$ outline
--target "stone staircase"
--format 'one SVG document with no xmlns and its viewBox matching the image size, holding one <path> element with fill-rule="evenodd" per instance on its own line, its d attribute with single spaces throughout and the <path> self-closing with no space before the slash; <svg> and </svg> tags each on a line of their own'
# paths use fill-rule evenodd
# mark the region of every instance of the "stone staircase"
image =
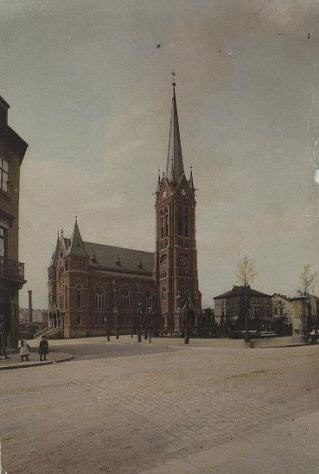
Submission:
<svg viewBox="0 0 319 474">
<path fill-rule="evenodd" d="M 36 332 L 33 338 L 34 340 L 38 340 L 42 338 L 44 336 L 48 339 L 54 339 L 61 338 L 63 337 L 63 333 L 62 328 L 58 328 L 46 328 L 40 331 Z"/>
</svg>

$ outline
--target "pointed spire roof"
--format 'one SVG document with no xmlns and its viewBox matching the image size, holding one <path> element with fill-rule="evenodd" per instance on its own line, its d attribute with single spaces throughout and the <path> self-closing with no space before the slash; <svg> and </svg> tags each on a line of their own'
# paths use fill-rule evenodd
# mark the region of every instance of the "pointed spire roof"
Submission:
<svg viewBox="0 0 319 474">
<path fill-rule="evenodd" d="M 166 176 L 169 181 L 178 182 L 184 173 L 182 151 L 177 109 L 176 96 L 175 89 L 177 83 L 173 82 L 173 92 L 171 113 L 168 151 L 166 171 Z"/>
<path fill-rule="evenodd" d="M 73 232 L 71 239 L 70 246 L 68 250 L 68 255 L 70 255 L 80 257 L 88 257 L 81 235 L 78 224 L 76 217 Z"/>
<path fill-rule="evenodd" d="M 190 187 L 194 189 L 194 182 L 193 178 L 192 167 L 190 169 L 190 177 L 189 181 Z"/>
</svg>

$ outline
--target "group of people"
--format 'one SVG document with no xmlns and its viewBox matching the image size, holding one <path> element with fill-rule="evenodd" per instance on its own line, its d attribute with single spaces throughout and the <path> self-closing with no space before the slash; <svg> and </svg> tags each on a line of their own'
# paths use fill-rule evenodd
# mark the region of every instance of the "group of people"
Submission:
<svg viewBox="0 0 319 474">
<path fill-rule="evenodd" d="M 29 345 L 24 339 L 20 339 L 18 343 L 19 355 L 22 361 L 30 361 L 30 352 L 31 350 Z M 47 356 L 49 352 L 49 347 L 48 340 L 43 336 L 40 342 L 38 352 L 40 356 L 40 361 L 47 361 Z M 5 339 L 0 331 L 0 357 L 3 355 L 5 359 L 9 359 L 6 349 Z"/>
<path fill-rule="evenodd" d="M 29 361 L 30 353 L 30 347 L 24 339 L 21 339 L 18 344 L 19 350 L 19 354 L 21 358 L 21 361 Z M 48 340 L 43 336 L 40 342 L 38 352 L 40 356 L 40 361 L 45 361 L 47 360 L 47 356 L 49 352 L 49 347 Z"/>
</svg>

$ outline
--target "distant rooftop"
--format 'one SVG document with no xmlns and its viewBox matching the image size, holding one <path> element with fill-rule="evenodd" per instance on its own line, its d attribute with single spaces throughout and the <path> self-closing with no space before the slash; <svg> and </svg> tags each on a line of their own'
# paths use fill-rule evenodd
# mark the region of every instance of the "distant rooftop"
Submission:
<svg viewBox="0 0 319 474">
<path fill-rule="evenodd" d="M 215 299 L 219 299 L 235 297 L 246 296 L 266 297 L 271 298 L 271 295 L 266 294 L 253 289 L 249 286 L 234 286 L 232 289 L 222 294 L 215 297 L 213 298 Z"/>
</svg>

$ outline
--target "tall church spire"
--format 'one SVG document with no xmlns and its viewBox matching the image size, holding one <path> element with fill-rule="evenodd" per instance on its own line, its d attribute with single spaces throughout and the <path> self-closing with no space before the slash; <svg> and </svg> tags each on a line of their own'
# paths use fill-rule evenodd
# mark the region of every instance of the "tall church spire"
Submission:
<svg viewBox="0 0 319 474">
<path fill-rule="evenodd" d="M 173 92 L 171 113 L 168 151 L 166 171 L 166 176 L 169 181 L 178 182 L 184 173 L 182 151 L 180 135 L 178 117 L 176 99 L 176 95 L 175 91 L 176 85 L 175 80 L 172 84 L 173 88 Z"/>
</svg>

